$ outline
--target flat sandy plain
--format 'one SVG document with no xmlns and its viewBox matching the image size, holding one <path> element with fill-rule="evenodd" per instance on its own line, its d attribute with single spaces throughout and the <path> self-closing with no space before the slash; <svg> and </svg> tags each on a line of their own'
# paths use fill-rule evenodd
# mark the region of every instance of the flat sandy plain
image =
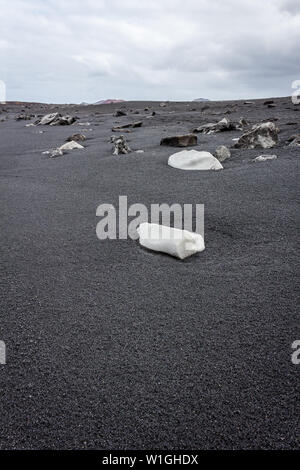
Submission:
<svg viewBox="0 0 300 470">
<path fill-rule="evenodd" d="M 299 366 L 291 362 L 292 342 L 300 339 L 299 316 L 299 252 L 295 246 L 299 238 L 300 148 L 287 148 L 286 138 L 300 131 L 300 106 L 293 105 L 290 98 L 275 99 L 276 108 L 267 108 L 260 99 L 250 106 L 240 102 L 209 102 L 209 109 L 201 111 L 208 103 L 169 103 L 164 109 L 154 102 L 129 102 L 113 105 L 85 106 L 62 106 L 8 103 L 1 106 L 0 139 L 1 193 L 1 308 L 0 339 L 6 342 L 8 364 L 0 366 L 0 449 L 291 449 L 299 447 Z M 128 203 L 196 203 L 205 205 L 205 251 L 183 261 L 140 248 L 137 240 L 99 240 L 96 236 L 96 207 L 103 202 L 117 205 L 119 195 L 128 195 Z M 221 120 L 225 115 L 233 120 L 244 117 L 252 124 L 267 118 L 278 118 L 279 144 L 274 149 L 234 150 L 220 172 L 186 172 L 167 167 L 167 158 L 177 149 L 159 146 L 161 137 L 186 132 L 204 123 Z M 24 127 L 32 121 L 15 121 L 14 116 L 22 111 L 44 114 L 57 110 L 79 116 L 79 122 L 90 122 L 90 125 Z M 133 150 L 144 149 L 144 153 L 112 156 L 111 131 L 112 125 L 143 120 L 143 126 L 125 135 Z M 63 144 L 68 136 L 76 132 L 86 133 L 85 150 L 70 152 L 59 158 L 50 159 L 41 152 Z M 197 149 L 212 151 L 220 144 L 231 146 L 239 131 L 199 136 Z M 278 155 L 278 160 L 252 164 L 251 159 L 265 153 Z M 112 114 L 119 108 L 127 109 L 129 115 L 115 119 Z M 147 119 L 154 109 L 158 114 Z"/>
</svg>

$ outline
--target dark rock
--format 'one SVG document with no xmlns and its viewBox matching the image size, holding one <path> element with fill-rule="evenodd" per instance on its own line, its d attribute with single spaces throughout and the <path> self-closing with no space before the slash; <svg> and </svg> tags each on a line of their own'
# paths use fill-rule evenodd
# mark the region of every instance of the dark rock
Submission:
<svg viewBox="0 0 300 470">
<path fill-rule="evenodd" d="M 275 104 L 274 103 L 274 101 L 272 100 L 267 100 L 262 104 L 267 105 Z"/>
<path fill-rule="evenodd" d="M 293 137 L 292 135 L 290 139 L 287 140 L 290 142 L 288 146 L 291 147 L 300 147 L 300 135 L 294 135 Z"/>
<path fill-rule="evenodd" d="M 133 128 L 138 128 L 142 126 L 143 122 L 141 121 L 137 121 L 139 122 L 134 122 L 132 125 Z"/>
<path fill-rule="evenodd" d="M 35 118 L 35 116 L 31 114 L 32 115 L 24 114 L 20 114 L 16 116 L 15 119 L 16 121 L 23 120 L 31 120 L 34 116 Z"/>
<path fill-rule="evenodd" d="M 70 136 L 65 140 L 68 142 L 73 141 L 77 142 L 84 141 L 86 140 L 86 136 L 82 134 L 77 133 L 75 134 L 74 134 Z"/>
<path fill-rule="evenodd" d="M 126 116 L 127 114 L 125 111 L 121 110 L 117 110 L 114 114 L 115 117 Z"/>
<path fill-rule="evenodd" d="M 178 147 L 184 147 L 197 145 L 197 136 L 193 134 L 189 134 L 185 135 L 181 135 L 166 137 L 162 138 L 160 144 L 161 145 L 173 146 Z"/>
<path fill-rule="evenodd" d="M 120 126 L 114 126 L 112 130 L 114 131 L 119 130 L 120 130 L 128 128 L 137 128 L 141 127 L 143 123 L 142 121 L 138 121 L 138 122 L 131 123 L 127 123 Z"/>
</svg>

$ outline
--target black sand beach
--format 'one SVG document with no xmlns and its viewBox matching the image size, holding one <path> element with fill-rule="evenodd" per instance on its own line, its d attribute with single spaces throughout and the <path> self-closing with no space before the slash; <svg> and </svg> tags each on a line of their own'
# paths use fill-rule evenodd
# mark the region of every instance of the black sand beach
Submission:
<svg viewBox="0 0 300 470">
<path fill-rule="evenodd" d="M 169 103 L 162 109 L 157 102 L 130 102 L 112 105 L 62 107 L 46 105 L 9 103 L 0 106 L 0 119 L 8 117 L 0 126 L 1 206 L 1 310 L 0 337 L 7 346 L 7 364 L 0 366 L 1 414 L 0 449 L 293 449 L 299 447 L 299 367 L 291 362 L 292 342 L 300 338 L 299 317 L 299 186 L 300 148 L 286 147 L 287 138 L 300 132 L 300 106 L 293 105 L 290 98 L 274 99 L 276 107 L 268 108 L 260 99 L 249 105 L 242 102 L 210 102 L 208 110 L 200 111 L 207 103 Z M 118 204 L 119 195 L 128 195 L 128 203 L 189 203 L 205 205 L 205 251 L 183 261 L 142 249 L 137 240 L 99 240 L 96 236 L 96 208 L 102 203 Z M 251 125 L 268 118 L 278 118 L 279 144 L 274 149 L 232 150 L 232 156 L 218 172 L 186 172 L 167 167 L 167 157 L 179 149 L 159 146 L 161 137 L 190 131 L 201 124 L 219 120 L 225 116 L 235 120 L 245 117 Z M 30 121 L 14 121 L 23 108 L 28 113 L 44 114 L 55 111 L 80 116 L 75 125 L 25 127 Z M 112 156 L 111 131 L 113 125 L 143 120 L 143 126 L 125 135 L 133 150 L 143 149 L 144 153 Z M 88 138 L 83 144 L 86 150 L 69 152 L 59 158 L 49 158 L 41 153 L 62 144 L 74 132 L 83 132 Z M 241 132 L 233 131 L 210 135 L 198 134 L 198 150 L 214 151 L 220 143 L 231 147 Z M 250 161 L 260 154 L 277 154 L 277 160 L 257 164 Z M 113 117 L 113 111 L 124 107 L 129 116 Z M 77 122 L 89 122 L 91 126 L 80 126 Z M 147 119 L 153 110 L 158 114 Z"/>
</svg>

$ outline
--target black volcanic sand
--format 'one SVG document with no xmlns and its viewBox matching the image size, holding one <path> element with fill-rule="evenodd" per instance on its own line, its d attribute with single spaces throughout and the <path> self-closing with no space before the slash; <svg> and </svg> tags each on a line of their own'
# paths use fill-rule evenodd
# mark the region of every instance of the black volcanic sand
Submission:
<svg viewBox="0 0 300 470">
<path fill-rule="evenodd" d="M 298 273 L 299 185 L 300 149 L 286 148 L 287 137 L 300 132 L 300 106 L 294 106 L 289 98 L 275 99 L 276 108 L 267 108 L 260 99 L 250 106 L 240 102 L 210 102 L 208 110 L 200 111 L 206 103 L 170 103 L 164 108 L 153 102 L 128 102 L 120 105 L 66 106 L 9 103 L 2 106 L 0 130 L 1 180 L 1 259 L 2 283 L 0 337 L 7 346 L 7 364 L 0 366 L 1 413 L 0 448 L 5 449 L 258 449 L 290 449 L 299 447 L 299 367 L 291 362 L 292 342 L 300 338 L 298 297 L 299 285 Z M 117 205 L 119 195 L 128 195 L 128 203 L 205 203 L 205 251 L 183 261 L 140 248 L 137 240 L 98 240 L 96 236 L 96 207 L 105 202 Z M 188 132 L 196 126 L 223 118 L 228 109 L 230 119 L 246 118 L 253 124 L 270 117 L 278 117 L 280 144 L 274 149 L 232 150 L 232 157 L 219 172 L 186 172 L 167 167 L 167 157 L 179 149 L 158 146 L 162 136 Z M 13 117 L 23 109 L 39 115 L 57 110 L 79 116 L 81 122 L 90 122 L 91 126 L 25 127 L 30 121 L 16 122 Z M 146 153 L 112 156 L 111 126 L 143 120 L 143 126 L 126 135 L 133 150 L 143 149 Z M 42 152 L 62 144 L 74 132 L 84 132 L 88 137 L 85 150 L 69 152 L 60 158 L 48 159 Z M 240 132 L 226 132 L 214 135 L 199 135 L 197 149 L 212 151 L 220 144 L 231 145 Z M 265 153 L 279 155 L 277 160 L 254 164 L 250 159 Z M 139 111 L 116 119 L 112 112 L 122 107 Z M 147 119 L 154 109 L 158 115 Z"/>
</svg>

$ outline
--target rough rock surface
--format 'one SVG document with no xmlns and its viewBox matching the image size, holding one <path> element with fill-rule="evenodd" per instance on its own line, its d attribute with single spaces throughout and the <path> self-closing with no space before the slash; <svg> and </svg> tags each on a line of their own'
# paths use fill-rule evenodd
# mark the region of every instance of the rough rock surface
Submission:
<svg viewBox="0 0 300 470">
<path fill-rule="evenodd" d="M 231 153 L 227 146 L 221 145 L 217 147 L 215 153 L 216 158 L 221 162 L 225 161 L 226 159 L 230 158 L 231 154 Z"/>
<path fill-rule="evenodd" d="M 251 130 L 244 133 L 234 145 L 236 149 L 237 148 L 252 149 L 258 147 L 267 148 L 271 148 L 277 145 L 278 141 L 278 129 L 273 122 L 267 122 L 265 123 L 257 124 L 253 126 Z"/>
<path fill-rule="evenodd" d="M 118 136 L 120 137 L 116 137 L 112 136 L 110 141 L 114 143 L 113 155 L 126 154 L 128 154 L 131 150 L 125 139 L 123 135 Z"/>
<path fill-rule="evenodd" d="M 76 120 L 76 118 L 72 116 L 67 115 L 63 116 L 59 113 L 58 112 L 54 113 L 48 114 L 43 117 L 35 122 L 35 124 L 40 125 L 49 125 L 53 126 L 58 125 L 69 125 L 73 124 Z"/>
<path fill-rule="evenodd" d="M 208 134 L 219 132 L 222 132 L 236 130 L 242 130 L 245 125 L 246 127 L 247 123 L 242 117 L 238 123 L 230 121 L 228 118 L 223 118 L 223 119 L 216 123 L 209 123 L 202 125 L 197 128 L 194 129 L 193 132 Z"/>
<path fill-rule="evenodd" d="M 193 134 L 185 134 L 187 135 L 168 136 L 161 139 L 160 144 L 160 145 L 164 145 L 178 147 L 182 147 L 193 146 L 197 145 L 197 136 Z"/>
</svg>

